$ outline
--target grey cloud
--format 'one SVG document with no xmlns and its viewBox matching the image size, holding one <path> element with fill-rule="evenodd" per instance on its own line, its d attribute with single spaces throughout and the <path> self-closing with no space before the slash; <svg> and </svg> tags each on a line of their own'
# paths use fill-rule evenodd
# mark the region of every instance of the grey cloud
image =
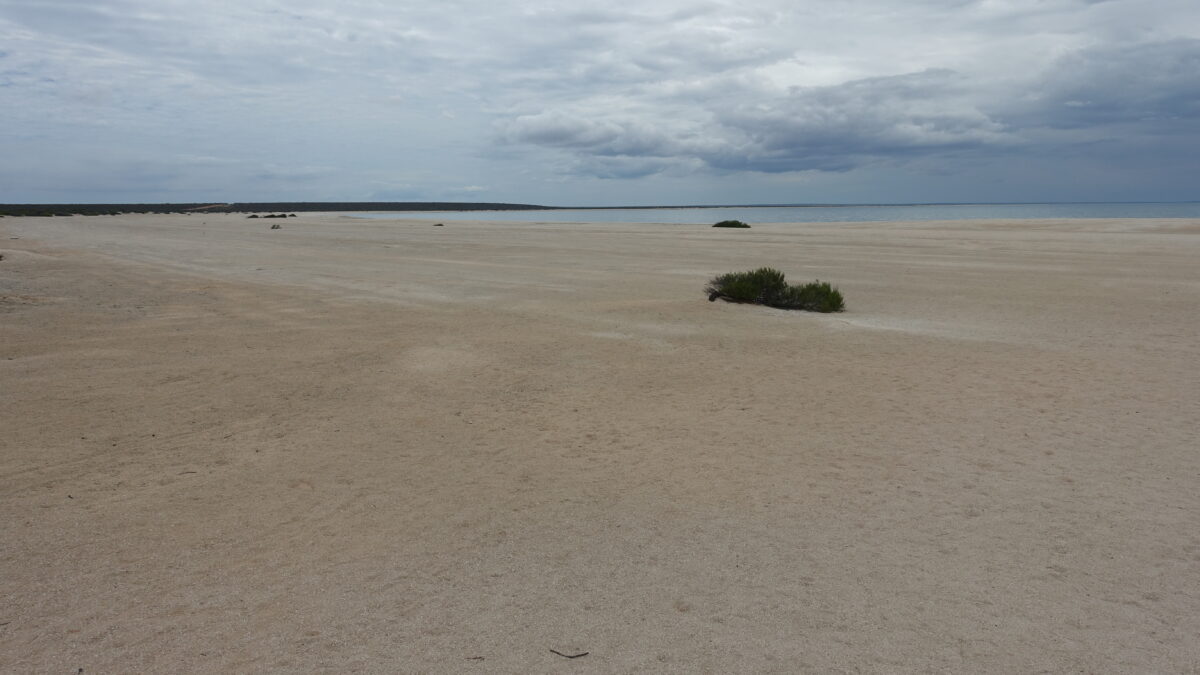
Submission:
<svg viewBox="0 0 1200 675">
<path fill-rule="evenodd" d="M 641 179 L 695 196 L 704 180 L 795 200 L 791 186 L 819 180 L 874 200 L 867 176 L 890 169 L 944 175 L 967 163 L 1020 177 L 1022 163 L 1036 152 L 1048 168 L 1060 157 L 1144 172 L 1169 147 L 1176 172 L 1199 155 L 1200 4 L 1183 0 L 875 0 L 817 4 L 777 0 L 611 0 L 587 8 L 574 0 L 401 2 L 356 0 L 0 0 L 0 108 L 7 113 L 0 140 L 19 150 L 0 156 L 0 184 L 0 200 L 67 183 L 89 194 L 143 185 L 146 198 L 207 189 L 213 198 L 260 198 L 325 189 L 331 198 L 364 197 L 399 187 L 432 198 L 470 182 L 489 186 L 489 195 L 521 201 L 558 200 L 569 185 L 592 202 L 596 184 L 617 194 Z M 161 171 L 143 171 L 120 161 L 208 153 L 230 160 L 224 169 L 168 160 Z M 25 156 L 59 158 L 56 164 L 22 161 Z M 1147 161 L 1121 162 L 1136 153 Z"/>
<path fill-rule="evenodd" d="M 663 173 L 678 169 L 686 164 L 683 160 L 672 158 L 614 156 L 594 156 L 582 158 L 571 164 L 566 171 L 574 175 L 595 177 L 605 179 L 635 179 Z"/>
<path fill-rule="evenodd" d="M 951 71 L 939 70 L 901 76 L 861 80 L 837 86 L 793 90 L 786 97 L 737 107 L 717 115 L 718 124 L 748 141 L 742 146 L 705 159 L 709 164 L 720 168 L 772 172 L 807 170 L 843 171 L 884 158 L 930 154 L 1006 142 L 1003 128 L 966 99 L 962 78 Z"/>
<path fill-rule="evenodd" d="M 508 128 L 509 136 L 513 141 L 580 151 L 588 155 L 616 157 L 621 156 L 632 156 L 641 157 L 674 154 L 679 151 L 671 139 L 658 130 L 642 122 L 631 119 L 585 119 L 558 113 L 519 117 Z"/>
<path fill-rule="evenodd" d="M 428 194 L 426 190 L 409 185 L 397 185 L 379 189 L 369 193 L 367 198 L 371 201 L 413 201 L 422 200 L 428 198 Z"/>
<path fill-rule="evenodd" d="M 1036 85 L 1026 101 L 1008 112 L 1015 124 L 1066 129 L 1076 129 L 1124 123 L 1149 123 L 1146 129 L 1151 132 L 1176 122 L 1183 122 L 1193 125 L 1200 119 L 1200 40 L 1182 39 L 1158 43 L 1089 49 L 1065 56 L 1057 61 Z"/>
<path fill-rule="evenodd" d="M 878 163 L 900 165 L 910 161 L 986 153 L 1002 158 L 1025 146 L 1072 148 L 1071 152 L 1114 154 L 1095 145 L 1113 134 L 1112 125 L 1124 125 L 1125 146 L 1130 135 L 1171 135 L 1194 145 L 1200 129 L 1200 39 L 1176 39 L 1162 42 L 1108 46 L 1072 51 L 1050 63 L 1043 72 L 1023 73 L 1000 83 L 943 68 L 893 76 L 861 79 L 824 87 L 794 87 L 782 93 L 749 79 L 718 79 L 706 86 L 634 90 L 606 107 L 575 103 L 535 115 L 518 117 L 507 128 L 507 140 L 571 152 L 581 167 L 596 167 L 596 177 L 613 177 L 610 164 L 585 161 L 591 158 L 653 158 L 666 164 L 697 160 L 711 170 L 773 173 L 807 171 L 843 172 Z"/>
<path fill-rule="evenodd" d="M 347 11 L 339 12 L 296 2 L 297 11 L 282 15 L 271 0 L 221 6 L 218 12 L 199 1 L 192 7 L 151 5 L 141 0 L 111 0 L 101 3 L 77 0 L 61 0 L 55 3 L 11 2 L 0 6 L 0 23 L 5 19 L 43 42 L 60 45 L 57 61 L 104 62 L 122 63 L 135 74 L 142 71 L 157 79 L 170 70 L 176 78 L 201 78 L 210 83 L 273 89 L 317 80 L 363 67 L 363 54 L 409 67 L 428 59 L 428 55 L 413 45 L 420 40 L 403 21 L 403 14 L 398 12 L 371 20 L 354 13 L 354 0 L 342 3 Z"/>
<path fill-rule="evenodd" d="M 630 61 L 648 73 L 672 73 L 689 72 L 708 73 L 777 62 L 788 57 L 792 52 L 790 48 L 758 44 L 741 37 L 736 33 L 724 31 L 705 31 L 669 38 L 632 57 Z"/>
<path fill-rule="evenodd" d="M 794 89 L 781 95 L 760 94 L 747 102 L 727 103 L 722 97 L 704 101 L 709 113 L 691 124 L 679 119 L 654 125 L 633 119 L 608 119 L 601 113 L 586 118 L 551 112 L 518 118 L 507 128 L 510 140 L 573 151 L 583 156 L 696 160 L 714 169 L 759 171 L 768 173 L 809 170 L 844 171 L 885 158 L 934 153 L 1008 142 L 1001 126 L 967 101 L 962 76 L 943 70 L 856 81 L 837 86 Z"/>
<path fill-rule="evenodd" d="M 299 183 L 310 183 L 327 178 L 337 173 L 327 168 L 313 167 L 303 167 L 279 166 L 270 164 L 265 166 L 260 170 L 251 174 L 251 178 L 264 182 L 275 182 L 292 185 Z"/>
<path fill-rule="evenodd" d="M 513 37 L 489 34 L 483 60 L 475 61 L 484 72 L 496 72 L 499 81 L 517 91 L 572 95 L 593 87 L 618 88 L 640 85 L 660 85 L 777 62 L 791 57 L 794 51 L 793 39 L 780 32 L 765 32 L 775 14 L 736 7 L 682 2 L 669 4 L 656 12 L 635 8 L 580 12 L 570 9 L 545 9 L 523 18 Z"/>
</svg>

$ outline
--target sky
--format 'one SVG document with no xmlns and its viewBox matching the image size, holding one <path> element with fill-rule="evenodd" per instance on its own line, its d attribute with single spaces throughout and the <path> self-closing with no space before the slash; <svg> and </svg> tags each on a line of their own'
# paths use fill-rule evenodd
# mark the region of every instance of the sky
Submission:
<svg viewBox="0 0 1200 675">
<path fill-rule="evenodd" d="M 477 201 L 579 206 L 729 204 L 1088 201 L 1180 201 L 1200 199 L 1200 2 L 1193 0 L 608 0 L 601 2 L 544 0 L 0 0 L 0 202 Z"/>
</svg>

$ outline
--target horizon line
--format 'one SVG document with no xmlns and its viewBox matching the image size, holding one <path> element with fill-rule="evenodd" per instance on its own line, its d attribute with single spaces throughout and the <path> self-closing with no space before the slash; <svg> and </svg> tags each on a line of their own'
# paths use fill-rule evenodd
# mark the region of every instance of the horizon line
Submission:
<svg viewBox="0 0 1200 675">
<path fill-rule="evenodd" d="M 1167 204 L 1200 204 L 1200 200 L 1184 200 L 1012 201 L 953 202 L 947 201 L 905 202 L 822 202 L 766 203 L 690 204 L 649 205 L 546 205 L 515 202 L 417 201 L 278 201 L 242 202 L 80 202 L 0 203 L 0 209 L 8 207 L 121 206 L 154 207 L 189 207 L 196 210 L 223 207 L 275 206 L 282 209 L 286 206 L 330 206 L 335 212 L 338 206 L 373 206 L 393 208 L 408 206 L 420 206 L 420 210 L 455 210 L 454 206 L 473 207 L 467 210 L 602 210 L 679 209 L 758 208 L 824 208 L 869 207 L 1063 205 Z"/>
</svg>

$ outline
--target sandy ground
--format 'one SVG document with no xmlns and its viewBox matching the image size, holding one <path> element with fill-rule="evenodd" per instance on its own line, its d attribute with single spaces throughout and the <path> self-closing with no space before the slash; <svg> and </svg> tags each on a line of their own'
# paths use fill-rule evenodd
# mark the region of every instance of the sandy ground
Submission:
<svg viewBox="0 0 1200 675">
<path fill-rule="evenodd" d="M 1067 221 L 761 225 L 745 232 L 684 225 L 561 225 L 358 220 L 328 213 L 273 222 L 218 215 L 0 219 L 0 671 L 16 673 L 393 672 L 1199 672 L 1200 639 L 1200 221 Z M 764 265 L 781 267 L 793 281 L 831 280 L 846 293 L 849 311 L 833 316 L 707 302 L 701 287 L 714 274 Z"/>
</svg>

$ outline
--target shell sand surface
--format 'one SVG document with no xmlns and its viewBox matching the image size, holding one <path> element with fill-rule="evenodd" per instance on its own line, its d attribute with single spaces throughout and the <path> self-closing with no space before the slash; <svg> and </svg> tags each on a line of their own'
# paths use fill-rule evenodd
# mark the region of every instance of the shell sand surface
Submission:
<svg viewBox="0 0 1200 675">
<path fill-rule="evenodd" d="M 336 214 L 302 214 L 274 232 L 240 215 L 0 218 L 0 672 L 548 672 L 991 671 L 1186 672 L 1200 665 L 1200 346 L 1200 224 L 1195 221 L 1063 221 L 757 225 L 741 232 L 686 225 L 578 225 L 356 220 Z M 764 266 L 835 283 L 847 297 L 847 313 L 820 315 L 706 301 L 701 287 L 717 273 Z"/>
</svg>

